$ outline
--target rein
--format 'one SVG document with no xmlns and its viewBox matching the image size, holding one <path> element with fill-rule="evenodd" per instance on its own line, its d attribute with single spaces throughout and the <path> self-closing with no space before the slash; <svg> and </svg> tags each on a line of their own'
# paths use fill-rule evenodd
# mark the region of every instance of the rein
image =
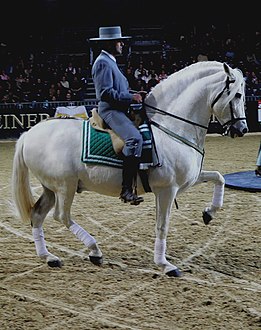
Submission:
<svg viewBox="0 0 261 330">
<path fill-rule="evenodd" d="M 193 148 L 197 151 L 198 151 L 203 157 L 205 153 L 203 149 L 199 147 L 195 144 L 191 142 L 185 138 L 169 130 L 163 126 L 153 121 L 150 121 L 150 125 L 151 124 L 158 128 L 167 134 L 179 140 L 185 144 Z"/>
<path fill-rule="evenodd" d="M 148 104 L 144 103 L 144 105 L 150 108 L 163 115 L 167 115 L 174 118 L 188 123 L 192 125 L 200 127 L 206 129 L 208 129 L 208 127 L 191 121 L 181 117 L 175 115 L 167 112 L 158 108 L 155 107 Z"/>
<path fill-rule="evenodd" d="M 185 138 L 171 131 L 165 127 L 154 121 L 150 120 L 149 121 L 151 125 L 153 125 L 168 135 L 173 137 L 179 140 L 185 144 L 191 147 L 197 151 L 204 157 L 205 151 L 204 153 L 204 149 L 191 142 Z M 175 115 L 145 103 L 142 104 L 150 108 L 163 115 L 166 115 L 171 117 L 185 122 L 191 124 L 191 125 L 200 127 L 207 130 L 209 128 L 208 127 L 191 121 Z"/>
</svg>

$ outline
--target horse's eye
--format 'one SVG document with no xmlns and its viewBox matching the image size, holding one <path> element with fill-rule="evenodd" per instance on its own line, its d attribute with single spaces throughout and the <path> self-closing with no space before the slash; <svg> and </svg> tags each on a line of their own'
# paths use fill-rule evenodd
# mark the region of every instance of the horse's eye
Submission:
<svg viewBox="0 0 261 330">
<path fill-rule="evenodd" d="M 242 94 L 240 93 L 236 93 L 235 96 L 237 98 L 241 98 Z"/>
</svg>

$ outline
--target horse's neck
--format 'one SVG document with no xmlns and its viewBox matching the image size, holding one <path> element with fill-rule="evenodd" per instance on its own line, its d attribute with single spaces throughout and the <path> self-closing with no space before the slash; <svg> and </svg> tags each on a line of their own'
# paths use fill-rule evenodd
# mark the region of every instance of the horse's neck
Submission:
<svg viewBox="0 0 261 330">
<path fill-rule="evenodd" d="M 194 68 L 192 64 L 191 68 L 184 69 L 169 76 L 167 79 L 156 85 L 148 95 L 146 99 L 146 103 L 163 110 L 190 120 L 199 122 L 200 124 L 205 125 L 208 121 L 210 115 L 207 106 L 207 91 L 206 86 L 207 82 L 211 80 L 212 73 L 214 71 L 206 70 L 196 70 L 197 66 Z"/>
<path fill-rule="evenodd" d="M 162 85 L 157 87 L 154 91 L 150 93 L 146 99 L 147 109 L 149 119 L 150 119 L 165 127 L 169 130 L 185 138 L 203 148 L 207 131 L 207 130 L 197 125 L 197 124 L 202 125 L 207 127 L 209 122 L 210 113 L 207 106 L 207 97 L 205 87 L 197 81 L 189 81 L 189 77 L 180 80 L 182 81 L 173 79 L 167 83 L 161 82 Z M 165 115 L 159 114 L 156 109 L 162 110 L 168 114 Z M 172 115 L 181 118 L 178 119 L 171 116 Z M 152 106 L 154 110 L 149 107 Z"/>
</svg>

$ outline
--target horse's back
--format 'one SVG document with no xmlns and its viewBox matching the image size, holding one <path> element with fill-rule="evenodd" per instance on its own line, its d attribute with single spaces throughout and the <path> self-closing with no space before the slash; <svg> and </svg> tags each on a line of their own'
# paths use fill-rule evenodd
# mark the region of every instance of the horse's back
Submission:
<svg viewBox="0 0 261 330">
<path fill-rule="evenodd" d="M 69 119 L 51 118 L 40 122 L 31 128 L 26 132 L 26 136 L 30 137 L 34 136 L 38 142 L 42 141 L 39 139 L 44 138 L 50 140 L 65 140 L 67 136 L 69 139 L 73 133 L 78 133 L 82 126 L 82 120 L 74 119 Z"/>
</svg>

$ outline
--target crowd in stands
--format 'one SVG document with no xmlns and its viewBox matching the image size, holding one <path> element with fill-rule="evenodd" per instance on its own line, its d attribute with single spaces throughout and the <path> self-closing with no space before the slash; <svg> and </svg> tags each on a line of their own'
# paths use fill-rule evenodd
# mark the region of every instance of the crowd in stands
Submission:
<svg viewBox="0 0 261 330">
<path fill-rule="evenodd" d="M 65 64 L 62 62 L 57 61 L 57 59 L 53 60 L 46 54 L 45 56 L 41 56 L 41 61 L 38 61 L 37 56 L 32 55 L 28 58 L 21 58 L 16 62 L 4 67 L 0 72 L 0 103 L 21 103 L 28 102 L 59 101 L 83 100 L 86 86 L 86 80 L 89 74 L 83 67 L 77 67 L 70 61 Z"/>
<path fill-rule="evenodd" d="M 220 37 L 215 36 L 212 30 L 200 35 L 193 34 L 186 36 L 181 34 L 175 42 L 176 47 L 174 51 L 170 42 L 165 40 L 162 44 L 162 52 L 146 55 L 138 54 L 128 56 L 122 68 L 129 82 L 130 89 L 150 91 L 156 85 L 173 73 L 194 62 L 202 60 L 217 60 L 238 68 L 242 70 L 246 83 L 246 96 L 261 96 L 261 55 L 260 32 L 253 32 L 254 34 L 249 40 L 243 35 Z M 1 46 L 1 55 L 4 60 L 0 62 L 0 103 L 16 103 L 46 101 L 80 101 L 86 99 L 87 82 L 91 77 L 91 65 L 89 61 L 89 50 L 86 48 L 86 56 L 61 56 L 44 51 L 32 53 L 26 55 L 4 54 L 5 48 Z"/>
</svg>

